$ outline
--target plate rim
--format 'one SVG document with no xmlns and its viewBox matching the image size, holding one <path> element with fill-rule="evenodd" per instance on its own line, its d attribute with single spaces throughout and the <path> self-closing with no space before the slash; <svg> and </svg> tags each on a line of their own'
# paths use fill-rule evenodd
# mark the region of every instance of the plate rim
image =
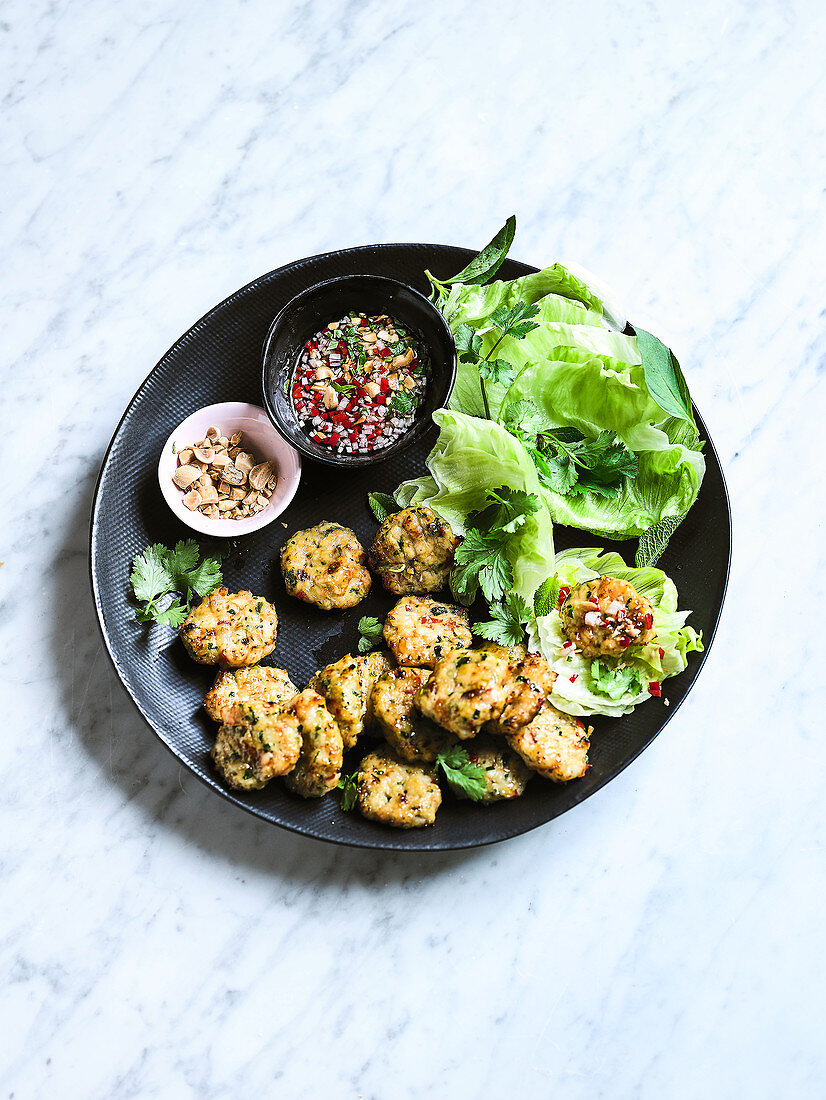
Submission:
<svg viewBox="0 0 826 1100">
<path fill-rule="evenodd" d="M 141 380 L 116 424 L 100 464 L 90 505 L 88 571 L 98 630 L 106 653 L 128 697 L 150 730 L 177 762 L 208 789 L 263 823 L 286 830 L 310 840 L 361 850 L 416 853 L 462 851 L 485 847 L 521 836 L 547 825 L 581 805 L 627 769 L 662 732 L 690 694 L 708 657 L 720 624 L 730 579 L 733 533 L 731 502 L 724 468 L 702 416 L 692 400 L 692 407 L 705 441 L 705 449 L 713 455 L 719 472 L 727 524 L 727 544 L 719 607 L 702 652 L 698 652 L 694 675 L 682 698 L 670 707 L 667 715 L 654 734 L 648 739 L 615 771 L 557 813 L 541 822 L 481 840 L 402 846 L 382 843 L 378 833 L 375 843 L 341 837 L 316 835 L 293 824 L 271 820 L 252 805 L 237 799 L 233 792 L 210 782 L 189 765 L 156 727 L 126 682 L 106 631 L 95 569 L 96 556 L 95 535 L 102 484 L 114 447 L 124 423 L 142 391 L 156 371 L 172 355 L 187 344 L 214 315 L 270 278 L 316 260 L 387 249 L 410 247 L 439 249 L 450 248 L 474 256 L 476 251 L 462 246 L 431 242 L 384 242 L 326 251 L 291 261 L 254 278 L 209 309 L 175 341 Z M 508 256 L 531 274 L 540 269 Z M 390 837 L 408 830 L 391 832 Z"/>
</svg>

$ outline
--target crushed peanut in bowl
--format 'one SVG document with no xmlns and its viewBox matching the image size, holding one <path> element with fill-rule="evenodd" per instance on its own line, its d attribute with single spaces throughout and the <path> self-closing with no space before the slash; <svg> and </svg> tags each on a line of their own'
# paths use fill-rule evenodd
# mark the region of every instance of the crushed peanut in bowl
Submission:
<svg viewBox="0 0 826 1100">
<path fill-rule="evenodd" d="M 183 493 L 183 504 L 190 510 L 199 512 L 209 519 L 245 519 L 258 513 L 266 507 L 278 482 L 278 474 L 274 463 L 267 461 L 261 462 L 244 444 L 243 433 L 239 431 L 227 438 L 217 427 L 209 427 L 203 440 L 182 448 L 177 453 L 177 466 L 172 479 L 177 488 Z"/>
</svg>

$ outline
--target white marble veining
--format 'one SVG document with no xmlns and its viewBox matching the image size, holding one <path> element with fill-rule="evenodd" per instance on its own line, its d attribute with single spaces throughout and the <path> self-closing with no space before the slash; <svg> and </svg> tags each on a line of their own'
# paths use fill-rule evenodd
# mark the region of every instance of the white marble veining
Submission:
<svg viewBox="0 0 826 1100">
<path fill-rule="evenodd" d="M 529 1096 L 573 1098 L 805 1098 L 823 1096 L 824 777 L 822 617 L 824 593 L 824 231 L 826 11 L 820 1 L 523 4 L 308 0 L 302 4 L 8 0 L 0 8 L 3 444 L 0 685 L 7 722 L 1 742 L 0 1096 L 22 1098 L 368 1098 Z M 607 788 L 555 823 L 489 850 L 411 858 L 336 849 L 275 830 L 234 810 L 179 768 L 140 721 L 101 651 L 87 587 L 87 518 L 94 478 L 112 430 L 138 383 L 176 337 L 213 304 L 255 276 L 298 256 L 369 241 L 432 240 L 479 246 L 512 210 L 520 217 L 514 256 L 537 264 L 570 258 L 599 273 L 625 297 L 629 312 L 676 348 L 728 472 L 736 548 L 726 613 L 702 678 L 663 736 Z"/>
</svg>

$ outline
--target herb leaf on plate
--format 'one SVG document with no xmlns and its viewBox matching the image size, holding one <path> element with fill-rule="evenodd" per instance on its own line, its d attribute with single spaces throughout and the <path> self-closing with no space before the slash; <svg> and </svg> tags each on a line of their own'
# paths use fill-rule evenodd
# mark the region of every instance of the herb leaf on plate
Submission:
<svg viewBox="0 0 826 1100">
<path fill-rule="evenodd" d="M 455 597 L 466 606 L 471 605 L 480 587 L 488 602 L 499 600 L 513 587 L 513 571 L 506 552 L 509 540 L 521 530 L 528 516 L 540 510 L 540 503 L 537 497 L 524 491 L 503 486 L 489 492 L 485 497 L 489 503 L 482 509 L 469 515 L 467 533 L 463 542 L 456 551 L 450 581 L 451 589 Z"/>
<path fill-rule="evenodd" d="M 357 799 L 357 788 L 358 770 L 348 776 L 341 774 L 337 786 L 343 792 L 340 804 L 342 809 L 346 812 L 350 812 L 355 807 Z"/>
<path fill-rule="evenodd" d="M 485 769 L 480 765 L 471 762 L 468 752 L 459 746 L 453 746 L 440 753 L 437 758 L 437 766 L 443 770 L 448 784 L 454 792 L 473 801 L 483 798 L 487 789 Z"/>
<path fill-rule="evenodd" d="M 383 634 L 383 626 L 381 622 L 377 617 L 365 616 L 359 620 L 358 628 L 361 635 L 358 646 L 359 653 L 366 653 L 381 645 Z"/>
<path fill-rule="evenodd" d="M 491 603 L 490 609 L 492 617 L 490 621 L 477 623 L 471 628 L 474 634 L 506 646 L 517 645 L 524 641 L 524 623 L 529 617 L 528 607 L 524 600 L 515 592 L 508 592 L 502 603 Z"/>
<path fill-rule="evenodd" d="M 167 556 L 169 552 L 162 544 L 154 544 L 147 547 L 142 554 L 134 559 L 130 580 L 135 595 L 138 600 L 149 603 L 164 595 L 174 588 L 174 580 L 167 565 Z"/>
<path fill-rule="evenodd" d="M 641 671 L 635 667 L 621 665 L 611 666 L 607 662 L 596 659 L 591 662 L 591 684 L 593 690 L 612 699 L 618 699 L 629 693 L 635 695 L 639 694 L 643 689 L 643 679 Z"/>
<path fill-rule="evenodd" d="M 395 499 L 392 495 L 380 492 L 372 492 L 368 494 L 368 503 L 375 517 L 380 524 L 387 518 L 387 516 L 400 510 Z"/>
<path fill-rule="evenodd" d="M 553 575 L 544 581 L 539 587 L 534 596 L 534 615 L 538 617 L 551 614 L 559 608 L 560 583 L 557 577 Z"/>
<path fill-rule="evenodd" d="M 694 429 L 694 437 L 693 444 L 687 444 L 696 448 L 699 441 L 688 387 L 678 361 L 671 350 L 658 338 L 645 330 L 636 328 L 637 345 L 642 361 L 645 383 L 650 395 L 660 408 L 674 418 L 687 421 Z"/>
<path fill-rule="evenodd" d="M 152 544 L 134 559 L 130 580 L 136 599 L 146 606 L 136 608 L 136 618 L 141 622 L 151 622 L 178 628 L 189 613 L 193 594 L 204 598 L 222 583 L 221 557 L 207 557 L 198 565 L 200 548 L 194 540 L 178 541 L 173 551 L 161 544 Z M 183 597 L 162 607 L 160 602 L 173 593 Z"/>
</svg>

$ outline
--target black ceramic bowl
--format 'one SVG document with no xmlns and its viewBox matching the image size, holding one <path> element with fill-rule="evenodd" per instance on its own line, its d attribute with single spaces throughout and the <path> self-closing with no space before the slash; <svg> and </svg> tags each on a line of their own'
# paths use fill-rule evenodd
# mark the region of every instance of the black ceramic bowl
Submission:
<svg viewBox="0 0 826 1100">
<path fill-rule="evenodd" d="M 321 282 L 294 297 L 278 314 L 270 327 L 264 346 L 262 384 L 265 406 L 276 428 L 286 440 L 303 454 L 322 463 L 339 467 L 360 467 L 374 464 L 396 455 L 435 429 L 431 414 L 446 404 L 454 385 L 456 373 L 456 354 L 452 333 L 439 310 L 419 292 L 400 282 L 382 276 L 352 275 Z M 389 314 L 416 335 L 427 349 L 429 357 L 429 375 L 424 398 L 412 427 L 390 446 L 367 454 L 335 454 L 329 447 L 313 442 L 297 423 L 289 395 L 291 378 L 304 344 L 316 331 L 348 311 Z"/>
</svg>

